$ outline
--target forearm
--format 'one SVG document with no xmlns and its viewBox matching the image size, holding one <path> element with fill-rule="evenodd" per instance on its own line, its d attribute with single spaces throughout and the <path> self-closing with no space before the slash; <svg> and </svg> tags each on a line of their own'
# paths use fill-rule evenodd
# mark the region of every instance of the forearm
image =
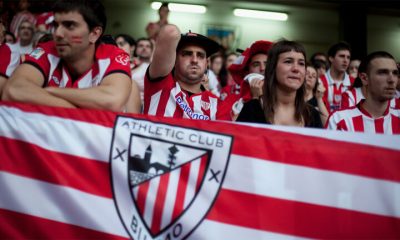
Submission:
<svg viewBox="0 0 400 240">
<path fill-rule="evenodd" d="M 12 84 L 6 85 L 3 90 L 2 96 L 2 100 L 19 102 L 50 106 L 66 107 L 71 108 L 76 108 L 76 106 L 69 102 L 63 99 L 56 96 L 51 95 L 42 88 L 41 88 L 36 85 L 29 82 L 23 82 L 17 83 L 17 82 Z"/>
<path fill-rule="evenodd" d="M 165 76 L 170 73 L 173 68 L 175 63 L 176 53 L 176 49 L 181 35 L 179 29 L 174 25 L 166 25 L 161 29 L 156 41 L 156 46 L 153 56 L 153 60 L 149 67 L 149 75 L 151 79 Z"/>
<path fill-rule="evenodd" d="M 324 102 L 322 98 L 317 98 L 318 109 L 319 109 L 322 125 L 325 126 L 329 116 L 329 113 Z"/>
<path fill-rule="evenodd" d="M 141 105 L 142 105 L 140 97 L 140 91 L 135 81 L 132 81 L 132 87 L 129 98 L 126 104 L 126 112 L 131 113 L 140 113 L 141 111 Z"/>
<path fill-rule="evenodd" d="M 0 100 L 2 95 L 4 85 L 7 79 L 5 77 L 1 76 L 0 77 Z"/>
<path fill-rule="evenodd" d="M 81 108 L 100 109 L 115 111 L 122 111 L 126 101 L 126 99 L 123 99 L 117 92 L 113 92 L 108 89 L 101 86 L 97 86 L 99 87 L 95 87 L 84 89 L 62 88 L 47 87 L 46 90 L 50 95 L 64 99 Z"/>
</svg>

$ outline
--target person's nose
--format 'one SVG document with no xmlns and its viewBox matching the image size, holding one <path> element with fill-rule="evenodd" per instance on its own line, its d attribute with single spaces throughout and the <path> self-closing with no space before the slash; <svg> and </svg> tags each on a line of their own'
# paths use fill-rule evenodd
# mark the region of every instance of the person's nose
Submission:
<svg viewBox="0 0 400 240">
<path fill-rule="evenodd" d="M 263 74 L 265 73 L 266 65 L 265 63 L 261 63 L 260 66 L 260 73 Z"/>
<path fill-rule="evenodd" d="M 191 58 L 191 62 L 193 63 L 197 63 L 198 61 L 198 56 L 196 54 L 192 54 Z"/>
<path fill-rule="evenodd" d="M 397 73 L 392 73 L 394 72 L 390 73 L 388 79 L 388 83 L 392 84 L 394 84 L 392 83 L 397 84 L 397 82 L 399 79 L 399 77 Z"/>
<path fill-rule="evenodd" d="M 53 32 L 54 37 L 60 39 L 58 38 L 62 38 L 64 37 L 64 33 L 63 32 L 62 27 L 59 26 L 55 28 Z"/>
</svg>

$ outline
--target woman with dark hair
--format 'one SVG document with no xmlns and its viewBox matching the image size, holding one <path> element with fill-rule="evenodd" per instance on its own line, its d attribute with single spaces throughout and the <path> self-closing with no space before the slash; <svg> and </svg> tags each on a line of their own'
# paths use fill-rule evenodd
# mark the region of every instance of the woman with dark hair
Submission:
<svg viewBox="0 0 400 240">
<path fill-rule="evenodd" d="M 305 98 L 305 79 L 306 67 L 305 58 L 306 60 L 305 48 L 299 43 L 285 40 L 281 40 L 274 44 L 269 51 L 265 74 L 265 78 L 263 86 L 263 95 L 257 99 L 253 99 L 245 104 L 237 120 L 243 122 L 267 123 L 277 125 L 282 125 L 306 127 L 315 127 L 322 128 L 322 124 L 318 111 L 306 103 Z M 259 90 L 252 87 L 252 91 L 257 91 Z"/>
<path fill-rule="evenodd" d="M 329 116 L 329 113 L 324 102 L 323 97 L 325 91 L 325 87 L 323 85 L 319 80 L 317 71 L 315 67 L 309 64 L 308 64 L 306 69 L 305 86 L 305 101 L 316 109 L 320 114 L 321 121 L 324 126 Z"/>
</svg>

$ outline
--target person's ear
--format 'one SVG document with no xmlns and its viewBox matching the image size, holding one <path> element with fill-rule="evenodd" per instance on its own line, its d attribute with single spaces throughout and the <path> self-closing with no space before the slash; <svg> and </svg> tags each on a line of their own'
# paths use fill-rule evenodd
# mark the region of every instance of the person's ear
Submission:
<svg viewBox="0 0 400 240">
<path fill-rule="evenodd" d="M 359 77 L 361 80 L 363 85 L 366 86 L 368 85 L 368 75 L 365 73 L 359 73 Z"/>
<path fill-rule="evenodd" d="M 90 32 L 89 37 L 89 42 L 94 44 L 101 36 L 103 32 L 103 31 L 102 27 L 98 26 L 96 27 Z"/>
</svg>

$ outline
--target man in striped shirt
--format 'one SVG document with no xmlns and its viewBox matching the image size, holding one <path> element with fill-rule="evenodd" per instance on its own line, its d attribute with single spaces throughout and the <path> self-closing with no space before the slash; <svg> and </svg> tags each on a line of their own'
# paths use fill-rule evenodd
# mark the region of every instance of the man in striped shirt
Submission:
<svg viewBox="0 0 400 240">
<path fill-rule="evenodd" d="M 347 74 L 346 71 L 348 67 L 350 62 L 351 52 L 351 48 L 346 42 L 340 42 L 330 47 L 328 53 L 330 64 L 330 68 L 325 74 L 321 76 L 321 80 L 326 90 L 324 96 L 324 102 L 327 103 L 327 109 L 330 111 L 334 111 L 340 108 L 342 92 L 343 93 L 348 89 L 349 89 L 354 81 L 354 79 Z"/>
<path fill-rule="evenodd" d="M 202 88 L 202 81 L 204 80 L 207 69 L 207 57 L 208 57 L 219 50 L 219 44 L 214 41 L 196 33 L 189 33 L 181 35 L 179 29 L 174 25 L 166 25 L 160 31 L 157 40 L 152 62 L 147 70 L 145 78 L 144 103 L 144 114 L 168 117 L 207 120 L 221 119 L 220 116 L 227 116 L 224 111 L 228 110 L 216 96 Z"/>
<path fill-rule="evenodd" d="M 117 111 L 122 111 L 126 105 L 132 85 L 130 78 L 129 55 L 116 47 L 109 44 L 102 44 L 101 39 L 107 22 L 104 7 L 99 0 L 85 0 L 79 1 L 59 0 L 52 6 L 55 18 L 53 23 L 54 29 L 53 35 L 54 41 L 47 42 L 39 46 L 27 56 L 25 62 L 18 67 L 4 86 L 2 97 L 3 100 L 62 107 L 75 108 L 90 108 Z"/>
<path fill-rule="evenodd" d="M 326 128 L 346 131 L 361 132 L 375 133 L 396 134 L 400 134 L 400 110 L 391 108 L 390 105 L 390 100 L 393 99 L 396 92 L 396 87 L 398 80 L 399 71 L 393 56 L 386 52 L 379 51 L 369 54 L 363 61 L 365 68 L 360 70 L 359 76 L 363 84 L 366 88 L 366 93 L 365 100 L 362 100 L 354 107 L 334 112 L 330 117 Z"/>
</svg>

